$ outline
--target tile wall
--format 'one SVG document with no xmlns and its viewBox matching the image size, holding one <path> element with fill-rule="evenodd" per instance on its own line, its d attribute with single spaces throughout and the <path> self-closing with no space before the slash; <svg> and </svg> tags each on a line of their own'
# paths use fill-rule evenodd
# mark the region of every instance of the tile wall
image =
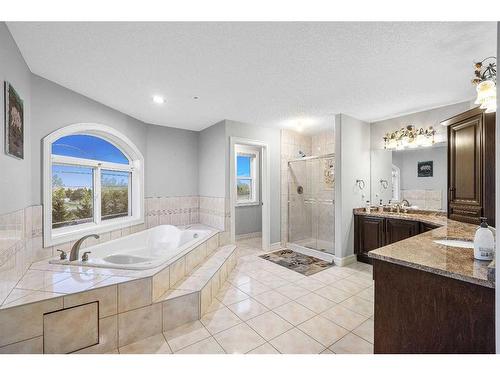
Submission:
<svg viewBox="0 0 500 375">
<path fill-rule="evenodd" d="M 196 196 L 184 196 L 182 197 L 150 197 L 145 199 L 145 216 L 146 228 L 150 228 L 159 225 L 186 225 L 200 223 L 200 197 Z"/>
<path fill-rule="evenodd" d="M 444 209 L 442 202 L 442 190 L 422 190 L 408 189 L 406 190 L 401 190 L 401 199 L 407 199 L 412 206 L 416 206 L 420 209 L 433 210 L 440 210 Z"/>
<path fill-rule="evenodd" d="M 58 254 L 57 249 L 69 251 L 73 245 L 74 241 L 48 247 L 43 247 L 42 226 L 42 205 L 28 207 L 8 214 L 0 215 L 0 304 L 4 301 L 7 296 L 32 263 L 38 261 L 49 258 Z M 131 234 L 145 229 L 145 224 L 127 226 L 113 231 L 100 234 L 100 239 L 98 240 L 91 238 L 85 241 L 81 248 L 83 248 Z"/>
</svg>

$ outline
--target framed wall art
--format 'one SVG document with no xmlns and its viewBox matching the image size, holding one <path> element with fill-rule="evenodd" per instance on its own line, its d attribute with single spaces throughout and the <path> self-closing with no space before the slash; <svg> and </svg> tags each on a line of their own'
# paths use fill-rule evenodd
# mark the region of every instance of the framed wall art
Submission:
<svg viewBox="0 0 500 375">
<path fill-rule="evenodd" d="M 7 155 L 20 159 L 24 159 L 24 106 L 23 101 L 12 85 L 8 82 L 5 81 L 4 85 L 5 109 L 5 151 Z"/>
</svg>

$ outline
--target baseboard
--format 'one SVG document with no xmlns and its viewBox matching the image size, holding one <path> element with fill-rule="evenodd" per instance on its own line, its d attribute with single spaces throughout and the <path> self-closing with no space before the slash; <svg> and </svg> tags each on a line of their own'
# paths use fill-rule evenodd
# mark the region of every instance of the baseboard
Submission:
<svg viewBox="0 0 500 375">
<path fill-rule="evenodd" d="M 286 247 L 290 249 L 305 255 L 311 256 L 322 260 L 330 262 L 334 262 L 336 257 L 332 254 L 331 254 L 317 250 L 307 248 L 299 245 L 288 243 Z"/>
<path fill-rule="evenodd" d="M 281 244 L 281 242 L 277 242 L 270 245 L 270 251 L 274 251 L 279 250 L 283 248 Z"/>
<path fill-rule="evenodd" d="M 236 240 L 240 240 L 244 239 L 255 238 L 262 237 L 262 232 L 254 232 L 252 233 L 242 234 L 236 235 Z"/>
<path fill-rule="evenodd" d="M 340 258 L 334 256 L 334 263 L 338 266 L 346 266 L 352 263 L 356 262 L 356 255 L 351 255 L 349 256 Z"/>
</svg>

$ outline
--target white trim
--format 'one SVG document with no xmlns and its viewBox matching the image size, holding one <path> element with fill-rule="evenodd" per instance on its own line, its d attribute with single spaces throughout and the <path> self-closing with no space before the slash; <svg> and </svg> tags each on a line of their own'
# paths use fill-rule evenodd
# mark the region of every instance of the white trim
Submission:
<svg viewBox="0 0 500 375">
<path fill-rule="evenodd" d="M 43 237 L 44 247 L 52 246 L 77 239 L 84 235 L 94 233 L 102 233 L 144 223 L 144 158 L 142 154 L 130 139 L 112 127 L 95 123 L 78 123 L 63 127 L 47 135 L 43 140 L 43 230 Z M 84 226 L 66 227 L 64 231 L 52 230 L 52 219 L 51 215 L 52 203 L 52 183 L 51 179 L 52 169 L 52 163 L 64 163 L 93 166 L 99 165 L 94 174 L 94 185 L 95 190 L 94 197 L 94 214 L 98 221 Z M 100 223 L 100 214 L 96 200 L 100 199 L 99 183 L 95 183 L 100 180 L 100 168 L 107 169 L 133 172 L 132 177 L 130 192 L 134 197 L 133 201 L 129 201 L 129 209 L 133 215 L 125 218 L 111 219 Z M 61 156 L 56 155 L 52 156 L 52 143 L 60 138 L 72 134 L 84 134 L 97 136 L 113 144 L 125 154 L 130 160 L 130 165 L 127 165 Z"/>
<path fill-rule="evenodd" d="M 267 252 L 270 247 L 270 154 L 268 144 L 262 141 L 230 136 L 230 171 L 229 175 L 230 181 L 230 205 L 231 241 L 233 244 L 236 240 L 235 229 L 236 195 L 236 182 L 235 175 L 236 158 L 235 145 L 241 145 L 260 147 L 261 200 L 262 206 L 262 249 Z"/>
<path fill-rule="evenodd" d="M 270 250 L 270 251 L 274 251 L 282 249 L 284 247 L 281 244 L 281 242 L 277 242 L 272 244 L 271 243 Z"/>
<path fill-rule="evenodd" d="M 342 267 L 350 264 L 356 261 L 356 255 L 348 255 L 350 256 L 340 258 L 330 253 L 312 249 L 292 243 L 288 243 L 287 246 L 288 248 L 297 252 L 330 262 L 334 262 L 335 265 Z"/>
<path fill-rule="evenodd" d="M 286 247 L 290 249 L 299 253 L 317 258 L 326 261 L 330 262 L 334 262 L 335 258 L 336 257 L 332 254 L 325 252 L 308 248 L 292 243 L 287 243 Z"/>
<path fill-rule="evenodd" d="M 342 267 L 356 262 L 356 255 L 354 254 L 342 258 L 334 257 L 334 263 L 338 266 Z"/>
<path fill-rule="evenodd" d="M 240 240 L 253 238 L 257 238 L 262 236 L 262 232 L 254 232 L 252 233 L 248 233 L 236 235 L 236 240 Z"/>
</svg>

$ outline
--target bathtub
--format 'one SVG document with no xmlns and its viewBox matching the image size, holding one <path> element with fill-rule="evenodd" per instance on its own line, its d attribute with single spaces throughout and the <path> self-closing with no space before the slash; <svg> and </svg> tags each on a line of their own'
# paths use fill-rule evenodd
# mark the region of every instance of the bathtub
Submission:
<svg viewBox="0 0 500 375">
<path fill-rule="evenodd" d="M 205 241 L 214 231 L 201 229 L 180 229 L 171 225 L 161 225 L 153 228 L 129 235 L 110 241 L 100 244 L 80 249 L 79 260 L 71 262 L 67 260 L 51 260 L 50 263 L 57 264 L 136 270 L 141 270 L 154 268 L 171 261 L 173 261 L 189 249 Z M 81 257 L 84 251 L 90 251 L 89 257 L 88 261 L 81 261 Z"/>
</svg>

